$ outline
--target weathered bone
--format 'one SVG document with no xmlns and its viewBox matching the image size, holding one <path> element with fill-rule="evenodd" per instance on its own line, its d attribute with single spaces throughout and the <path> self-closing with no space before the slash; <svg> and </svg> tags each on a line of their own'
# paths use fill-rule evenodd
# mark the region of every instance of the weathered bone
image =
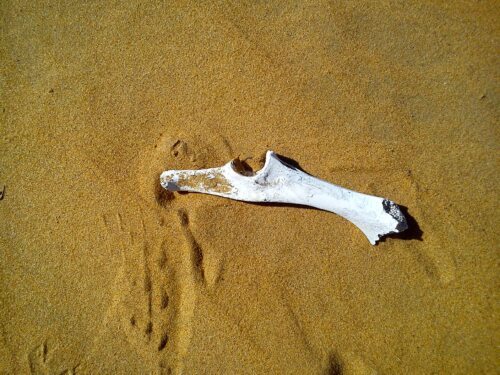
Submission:
<svg viewBox="0 0 500 375">
<path fill-rule="evenodd" d="M 397 204 L 389 200 L 352 191 L 311 176 L 280 159 L 274 152 L 268 150 L 264 167 L 251 176 L 243 175 L 237 171 L 237 164 L 235 159 L 221 167 L 197 170 L 171 170 L 163 172 L 160 177 L 161 186 L 168 190 L 204 193 L 247 202 L 266 202 L 296 204 L 310 206 L 335 213 L 345 218 L 357 226 L 365 235 L 373 246 L 382 236 L 392 233 L 398 233 L 407 229 L 406 219 Z"/>
</svg>

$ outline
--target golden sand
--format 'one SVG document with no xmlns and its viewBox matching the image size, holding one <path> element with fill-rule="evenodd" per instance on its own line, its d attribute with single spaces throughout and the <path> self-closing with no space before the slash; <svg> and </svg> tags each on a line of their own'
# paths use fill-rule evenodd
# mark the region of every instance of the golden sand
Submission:
<svg viewBox="0 0 500 375">
<path fill-rule="evenodd" d="M 356 2 L 258 2 L 224 3 L 127 1 L 120 5 L 109 2 L 2 1 L 1 11 L 0 189 L 6 187 L 0 206 L 0 374 L 113 374 L 179 373 L 190 374 L 445 374 L 496 373 L 500 367 L 498 316 L 498 73 L 498 1 L 401 1 L 372 0 Z M 298 161 L 308 173 L 348 188 L 388 198 L 406 207 L 416 221 L 406 238 L 390 238 L 373 248 L 355 226 L 332 214 L 311 209 L 255 205 L 197 194 L 167 194 L 158 186 L 161 170 L 217 167 L 236 157 L 253 160 L 269 149 Z"/>
</svg>

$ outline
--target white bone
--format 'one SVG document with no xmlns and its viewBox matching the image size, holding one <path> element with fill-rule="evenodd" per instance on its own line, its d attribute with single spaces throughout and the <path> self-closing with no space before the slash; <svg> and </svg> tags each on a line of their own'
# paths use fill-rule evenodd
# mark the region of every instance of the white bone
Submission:
<svg viewBox="0 0 500 375">
<path fill-rule="evenodd" d="M 288 164 L 282 160 L 272 151 L 267 151 L 264 168 L 249 177 L 238 172 L 234 160 L 221 167 L 196 170 L 169 170 L 162 173 L 160 179 L 162 187 L 171 191 L 179 191 L 204 193 L 241 201 L 254 202 L 284 203 L 310 206 L 335 213 L 345 218 L 357 226 L 365 235 L 373 246 L 384 235 L 392 233 L 398 233 L 407 229 L 406 219 L 397 204 L 386 199 L 364 194 L 349 190 L 314 177 Z"/>
</svg>

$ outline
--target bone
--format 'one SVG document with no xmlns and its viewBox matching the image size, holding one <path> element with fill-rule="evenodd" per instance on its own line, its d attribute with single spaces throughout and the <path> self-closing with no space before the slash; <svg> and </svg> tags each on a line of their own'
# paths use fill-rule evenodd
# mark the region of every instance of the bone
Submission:
<svg viewBox="0 0 500 375">
<path fill-rule="evenodd" d="M 240 172 L 238 159 L 233 160 L 220 167 L 196 170 L 172 170 L 164 171 L 160 177 L 160 182 L 163 188 L 170 191 L 179 191 L 209 194 L 240 201 L 253 202 L 282 203 L 309 206 L 334 213 L 348 220 L 360 229 L 373 246 L 382 236 L 393 233 L 399 233 L 407 229 L 407 221 L 399 206 L 390 200 L 353 191 L 330 183 L 310 175 L 281 160 L 273 151 L 267 151 L 266 160 L 263 168 L 255 173 L 250 175 Z"/>
</svg>

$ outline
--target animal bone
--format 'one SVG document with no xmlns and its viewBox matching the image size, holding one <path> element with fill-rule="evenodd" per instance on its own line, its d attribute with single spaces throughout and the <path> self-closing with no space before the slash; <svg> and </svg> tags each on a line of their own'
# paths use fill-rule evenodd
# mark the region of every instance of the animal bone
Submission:
<svg viewBox="0 0 500 375">
<path fill-rule="evenodd" d="M 267 151 L 264 168 L 249 176 L 238 172 L 238 160 L 233 160 L 221 167 L 197 170 L 169 170 L 162 173 L 160 179 L 162 187 L 171 191 L 179 191 L 204 193 L 241 201 L 254 202 L 284 203 L 310 206 L 335 213 L 350 221 L 359 228 L 373 246 L 382 236 L 392 233 L 398 233 L 407 229 L 407 223 L 404 215 L 397 204 L 389 200 L 352 191 L 314 177 L 288 164 L 282 160 L 272 151 Z"/>
</svg>

